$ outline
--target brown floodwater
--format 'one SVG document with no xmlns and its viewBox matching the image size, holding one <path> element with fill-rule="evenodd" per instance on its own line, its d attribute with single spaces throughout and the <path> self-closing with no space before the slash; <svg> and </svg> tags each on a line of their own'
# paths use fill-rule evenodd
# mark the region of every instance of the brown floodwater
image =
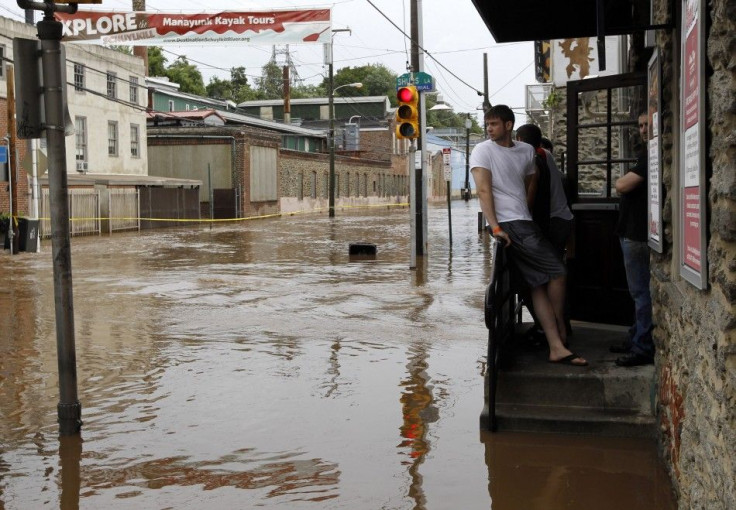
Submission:
<svg viewBox="0 0 736 510">
<path fill-rule="evenodd" d="M 108 236 L 72 238 L 72 250 L 78 383 L 83 422 L 81 437 L 59 439 L 57 420 L 58 382 L 50 242 L 44 241 L 41 254 L 0 255 L 0 509 L 247 509 L 256 508 L 373 510 L 378 509 L 589 509 L 668 510 L 674 508 L 670 485 L 652 442 L 644 440 L 510 433 L 487 434 L 479 429 L 487 339 L 482 310 L 489 265 L 488 240 L 477 235 L 477 201 L 453 203 L 453 243 L 449 246 L 446 205 L 429 207 L 429 252 L 416 270 L 409 270 L 409 210 L 378 208 L 324 215 L 305 215 Z M 352 241 L 377 244 L 376 260 L 350 261 L 347 250 Z"/>
</svg>

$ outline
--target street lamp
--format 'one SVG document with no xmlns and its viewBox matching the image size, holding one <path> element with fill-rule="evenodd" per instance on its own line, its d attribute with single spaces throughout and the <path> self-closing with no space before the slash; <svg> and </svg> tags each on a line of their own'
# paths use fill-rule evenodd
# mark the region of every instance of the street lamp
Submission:
<svg viewBox="0 0 736 510">
<path fill-rule="evenodd" d="M 328 109 L 330 118 L 329 129 L 329 217 L 335 217 L 335 134 L 334 123 L 335 119 L 334 104 L 334 95 L 337 90 L 344 87 L 349 87 L 360 88 L 364 85 L 360 82 L 344 84 L 333 89 L 333 71 L 331 62 L 329 65 L 329 104 Z"/>
</svg>

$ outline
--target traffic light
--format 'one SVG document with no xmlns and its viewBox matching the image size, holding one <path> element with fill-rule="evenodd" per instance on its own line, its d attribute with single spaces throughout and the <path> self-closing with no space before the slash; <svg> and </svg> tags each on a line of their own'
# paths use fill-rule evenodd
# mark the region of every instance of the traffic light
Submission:
<svg viewBox="0 0 736 510">
<path fill-rule="evenodd" d="M 396 113 L 396 134 L 399 139 L 414 139 L 418 138 L 420 133 L 419 126 L 419 94 L 415 86 L 410 85 L 408 86 L 400 87 L 397 92 L 398 106 Z"/>
</svg>

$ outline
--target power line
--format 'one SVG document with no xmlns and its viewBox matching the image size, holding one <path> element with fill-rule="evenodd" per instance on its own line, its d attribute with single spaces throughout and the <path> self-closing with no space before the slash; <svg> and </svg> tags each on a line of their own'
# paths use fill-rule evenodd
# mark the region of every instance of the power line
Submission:
<svg viewBox="0 0 736 510">
<path fill-rule="evenodd" d="M 484 94 L 454 73 L 438 60 L 423 47 L 417 43 L 417 47 L 441 67 L 462 83 L 481 96 Z M 411 40 L 411 37 L 408 35 L 385 14 L 370 0 L 365 0 L 377 11 L 407 39 Z"/>
</svg>

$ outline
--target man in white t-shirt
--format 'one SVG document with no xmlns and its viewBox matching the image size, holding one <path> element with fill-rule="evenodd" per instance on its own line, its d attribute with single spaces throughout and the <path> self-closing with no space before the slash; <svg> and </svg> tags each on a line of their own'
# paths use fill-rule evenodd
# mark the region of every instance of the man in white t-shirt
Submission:
<svg viewBox="0 0 736 510">
<path fill-rule="evenodd" d="M 565 267 L 555 254 L 553 248 L 533 221 L 528 205 L 528 197 L 533 196 L 536 183 L 536 175 L 534 161 L 534 148 L 525 143 L 511 140 L 515 118 L 511 109 L 504 105 L 497 105 L 488 110 L 485 115 L 486 130 L 490 139 L 475 146 L 470 158 L 470 165 L 481 207 L 495 238 L 504 243 L 524 285 L 530 289 L 534 308 L 546 336 L 550 351 L 548 358 L 550 362 L 576 366 L 587 366 L 586 360 L 565 347 L 566 334 L 564 320 Z"/>
</svg>

